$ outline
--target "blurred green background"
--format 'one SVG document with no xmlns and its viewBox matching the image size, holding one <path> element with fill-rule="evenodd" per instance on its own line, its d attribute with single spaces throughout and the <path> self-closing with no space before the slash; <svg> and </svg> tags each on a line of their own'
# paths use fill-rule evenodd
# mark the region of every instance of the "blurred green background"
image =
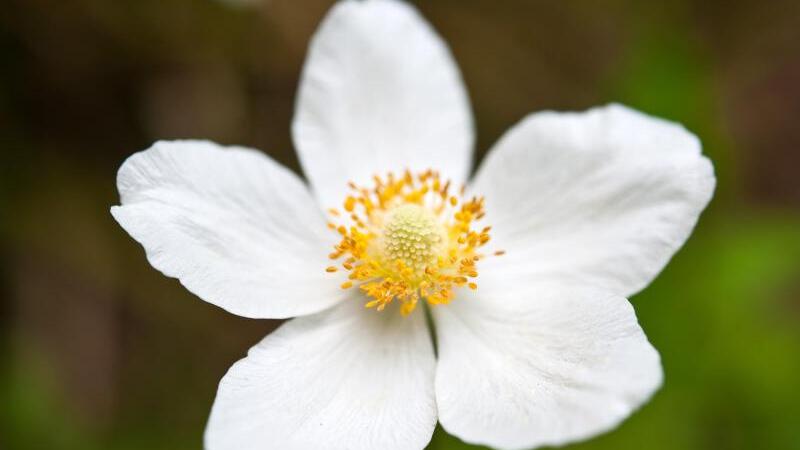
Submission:
<svg viewBox="0 0 800 450">
<path fill-rule="evenodd" d="M 116 225 L 107 209 L 117 202 L 114 173 L 125 157 L 160 138 L 198 137 L 259 148 L 299 172 L 288 134 L 295 90 L 308 39 L 331 2 L 318 0 L 4 0 L 0 14 L 0 432 L 1 449 L 198 449 L 218 381 L 230 365 L 278 322 L 242 319 L 197 299 L 147 265 L 141 248 Z M 700 136 L 719 176 L 717 193 L 689 242 L 652 286 L 632 299 L 646 333 L 662 355 L 667 382 L 653 400 L 615 431 L 569 449 L 800 449 L 800 71 L 800 5 L 794 0 L 569 1 L 425 0 L 416 4 L 450 44 L 469 88 L 476 117 L 479 156 L 511 125 L 529 112 L 544 109 L 582 109 L 614 100 L 683 123 Z M 429 448 L 443 450 L 472 448 L 438 430 Z"/>
</svg>

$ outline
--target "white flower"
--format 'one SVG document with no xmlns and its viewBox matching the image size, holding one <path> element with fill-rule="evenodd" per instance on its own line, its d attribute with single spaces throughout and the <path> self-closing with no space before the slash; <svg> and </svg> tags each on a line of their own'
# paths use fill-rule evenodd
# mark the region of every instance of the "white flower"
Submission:
<svg viewBox="0 0 800 450">
<path fill-rule="evenodd" d="M 114 218 L 145 248 L 150 264 L 206 301 L 246 318 L 293 318 L 255 346 L 222 379 L 205 434 L 207 449 L 422 449 L 429 442 L 438 418 L 445 430 L 465 441 L 510 449 L 564 444 L 612 429 L 651 396 L 663 380 L 659 356 L 647 341 L 626 298 L 647 286 L 684 242 L 711 196 L 715 182 L 711 163 L 702 155 L 698 139 L 680 126 L 614 104 L 580 113 L 538 112 L 519 122 L 496 144 L 462 195 L 457 188 L 468 180 L 474 134 L 467 95 L 448 48 L 410 5 L 393 0 L 341 1 L 329 12 L 312 41 L 302 77 L 292 131 L 300 160 L 312 188 L 260 152 L 199 141 L 160 142 L 126 160 L 117 176 L 122 205 L 111 208 Z M 424 309 L 430 308 L 435 327 L 436 353 Z"/>
</svg>

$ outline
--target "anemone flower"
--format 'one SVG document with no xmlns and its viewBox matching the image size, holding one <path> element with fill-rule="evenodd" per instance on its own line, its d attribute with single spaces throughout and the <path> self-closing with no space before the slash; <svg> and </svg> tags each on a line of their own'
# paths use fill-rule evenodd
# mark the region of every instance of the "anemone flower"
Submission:
<svg viewBox="0 0 800 450">
<path fill-rule="evenodd" d="M 163 141 L 128 158 L 117 173 L 121 204 L 110 209 L 116 221 L 144 247 L 150 264 L 206 301 L 246 318 L 292 318 L 257 344 L 222 378 L 204 435 L 207 450 L 282 449 L 414 450 L 426 447 L 437 423 L 462 440 L 508 450 L 565 444 L 611 430 L 646 401 L 663 382 L 660 358 L 643 333 L 626 298 L 646 287 L 687 239 L 715 186 L 712 164 L 702 155 L 699 140 L 680 126 L 615 104 L 577 113 L 542 112 L 525 117 L 499 140 L 469 181 L 474 131 L 467 94 L 449 49 L 411 5 L 394 0 L 339 1 L 326 16 L 312 40 L 300 83 L 292 134 L 308 184 L 261 152 L 202 141 Z"/>
</svg>

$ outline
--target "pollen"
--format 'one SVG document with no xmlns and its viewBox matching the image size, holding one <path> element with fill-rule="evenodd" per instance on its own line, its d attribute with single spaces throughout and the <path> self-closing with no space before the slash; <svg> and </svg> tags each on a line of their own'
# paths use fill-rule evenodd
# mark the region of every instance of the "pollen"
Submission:
<svg viewBox="0 0 800 450">
<path fill-rule="evenodd" d="M 329 257 L 338 261 L 348 278 L 340 284 L 342 289 L 357 288 L 365 297 L 365 307 L 381 311 L 394 302 L 400 303 L 400 312 L 404 315 L 410 314 L 421 300 L 432 306 L 446 304 L 454 299 L 460 288 L 479 289 L 476 280 L 478 276 L 477 262 L 486 256 L 481 250 L 490 240 L 490 226 L 473 230 L 473 224 L 484 217 L 484 199 L 480 197 L 464 198 L 464 186 L 454 193 L 450 182 L 442 179 L 436 171 L 428 170 L 418 174 L 405 171 L 401 177 L 389 172 L 385 177 L 374 175 L 372 187 L 363 187 L 348 182 L 351 192 L 343 201 L 342 208 L 349 214 L 341 215 L 337 209 L 329 210 L 331 216 L 330 228 L 339 234 L 340 238 Z M 329 273 L 341 276 L 336 265 L 324 269 Z M 489 256 L 500 255 L 503 251 L 495 251 Z"/>
</svg>

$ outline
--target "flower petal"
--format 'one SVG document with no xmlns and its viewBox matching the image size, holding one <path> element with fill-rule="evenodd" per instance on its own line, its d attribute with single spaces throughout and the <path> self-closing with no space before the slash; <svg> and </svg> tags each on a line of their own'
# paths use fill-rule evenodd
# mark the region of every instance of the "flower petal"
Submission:
<svg viewBox="0 0 800 450">
<path fill-rule="evenodd" d="M 431 340 L 421 311 L 404 318 L 396 311 L 377 312 L 365 309 L 358 299 L 351 299 L 328 311 L 288 322 L 250 350 L 247 357 L 234 365 L 221 381 L 206 431 L 205 440 L 207 450 L 241 450 L 271 448 L 286 450 L 328 449 L 371 450 L 418 450 L 424 448 L 431 438 L 436 422 L 433 382 L 435 360 Z"/>
<path fill-rule="evenodd" d="M 531 115 L 504 135 L 479 170 L 472 191 L 487 196 L 487 217 L 492 221 L 494 242 L 508 252 L 504 258 L 506 268 L 532 280 L 559 280 L 601 286 L 621 295 L 630 296 L 645 287 L 663 268 L 689 236 L 701 212 L 710 200 L 715 184 L 712 164 L 702 155 L 699 140 L 679 125 L 649 116 L 619 105 L 612 105 L 578 113 L 545 112 Z"/>
<path fill-rule="evenodd" d="M 436 169 L 457 183 L 465 181 L 470 169 L 474 132 L 468 98 L 458 69 L 446 45 L 430 26 L 410 4 L 394 0 L 340 1 L 328 13 L 311 42 L 300 84 L 292 132 L 301 163 L 317 197 L 325 207 L 339 206 L 347 191 L 347 180 L 361 184 L 369 182 L 373 174 L 391 171 Z"/>
<path fill-rule="evenodd" d="M 613 428 L 646 401 L 661 384 L 662 373 L 658 354 L 649 343 L 638 325 L 633 309 L 626 299 L 583 288 L 563 288 L 528 285 L 516 288 L 508 283 L 484 280 L 477 292 L 434 310 L 439 352 L 436 379 L 436 396 L 441 424 L 446 430 L 466 441 L 506 449 L 531 448 L 544 445 L 559 445 L 587 438 Z"/>
<path fill-rule="evenodd" d="M 176 278 L 189 290 L 204 300 L 241 316 L 257 318 L 282 318 L 317 312 L 342 299 L 344 295 L 324 269 L 328 265 L 326 248 L 328 231 L 322 213 L 299 178 L 260 152 L 242 148 L 224 148 L 206 141 L 163 141 L 128 158 L 119 170 L 117 181 L 122 205 L 111 209 L 113 216 L 131 236 L 144 246 L 150 264 L 168 276 Z"/>
</svg>

